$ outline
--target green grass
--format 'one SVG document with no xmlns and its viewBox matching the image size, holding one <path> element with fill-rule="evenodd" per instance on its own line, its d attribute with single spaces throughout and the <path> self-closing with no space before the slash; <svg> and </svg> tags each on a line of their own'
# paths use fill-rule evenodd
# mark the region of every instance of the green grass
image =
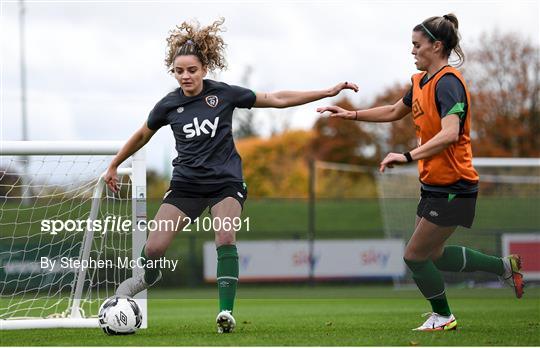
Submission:
<svg viewBox="0 0 540 348">
<path fill-rule="evenodd" d="M 459 328 L 457 332 L 437 333 L 416 333 L 409 330 L 423 322 L 420 314 L 429 310 L 427 303 L 419 295 L 418 291 L 392 291 L 388 289 L 359 286 L 270 286 L 258 287 L 241 285 L 235 312 L 238 323 L 237 331 L 230 335 L 216 335 L 213 321 L 217 304 L 214 288 L 180 289 L 155 291 L 150 294 L 150 328 L 128 337 L 108 337 L 98 330 L 57 329 L 49 330 L 0 331 L 0 346 L 63 346 L 84 345 L 107 346 L 203 345 L 207 346 L 246 345 L 256 346 L 267 345 L 343 346 L 358 345 L 484 345 L 540 345 L 540 289 L 529 289 L 524 300 L 514 300 L 508 290 L 472 289 L 450 289 L 449 294 L 451 307 L 458 318 Z M 498 234 L 492 232 L 503 231 L 539 230 L 538 199 L 497 199 L 481 198 L 478 202 L 477 218 L 473 230 L 458 230 L 450 241 L 482 249 L 487 246 L 497 253 Z M 383 226 L 379 202 L 375 200 L 362 199 L 358 200 L 320 200 L 316 206 L 316 236 L 321 239 L 336 238 L 383 238 Z M 308 208 L 306 200 L 288 200 L 248 199 L 243 215 L 251 220 L 251 230 L 239 231 L 239 240 L 306 238 L 308 222 Z M 174 274 L 166 274 L 163 284 L 174 285 L 198 284 L 201 280 L 202 268 L 201 246 L 204 241 L 213 239 L 212 232 L 179 233 L 168 253 L 168 257 L 185 260 L 186 265 Z M 14 221 L 38 221 L 52 211 L 4 209 L 0 214 L 0 222 L 7 224 Z M 412 227 L 416 201 L 403 202 L 400 212 L 405 220 L 397 226 L 407 229 Z M 148 201 L 148 218 L 153 217 L 159 205 L 157 201 Z M 27 236 L 29 226 L 21 223 L 14 236 Z M 32 233 L 40 229 L 37 224 L 31 228 Z M 57 206 L 58 212 L 65 211 L 65 206 Z M 76 211 L 88 211 L 84 205 Z"/>
<path fill-rule="evenodd" d="M 247 286 L 240 288 L 235 311 L 238 326 L 234 334 L 220 335 L 215 332 L 214 323 L 217 303 L 214 288 L 188 290 L 152 291 L 149 303 L 149 328 L 130 336 L 109 337 L 96 329 L 69 329 L 6 331 L 0 332 L 0 346 L 49 346 L 216 346 L 301 346 L 418 345 L 469 346 L 474 345 L 489 346 L 540 345 L 540 289 L 529 289 L 522 300 L 514 299 L 509 289 L 449 289 L 450 304 L 458 320 L 458 331 L 430 333 L 413 332 L 409 329 L 420 325 L 423 319 L 420 314 L 428 311 L 428 303 L 420 297 L 417 290 L 393 290 L 387 288 L 358 286 L 284 286 L 259 287 Z"/>
</svg>

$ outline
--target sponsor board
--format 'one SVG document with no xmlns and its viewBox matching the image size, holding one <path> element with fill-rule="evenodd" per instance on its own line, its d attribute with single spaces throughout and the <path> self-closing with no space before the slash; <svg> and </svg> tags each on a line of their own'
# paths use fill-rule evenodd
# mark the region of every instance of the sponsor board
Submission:
<svg viewBox="0 0 540 348">
<path fill-rule="evenodd" d="M 404 243 L 403 239 L 368 239 L 364 240 L 321 240 L 314 243 L 313 261 L 314 278 L 318 280 L 330 280 L 362 278 L 388 278 L 405 276 L 405 266 L 403 262 Z M 240 277 L 242 282 L 257 281 L 294 281 L 305 280 L 309 278 L 310 270 L 309 243 L 305 241 L 275 240 L 266 241 L 245 241 L 237 243 L 239 255 Z M 213 282 L 216 278 L 216 250 L 213 242 L 206 242 L 203 247 L 204 267 L 204 277 L 206 281 Z"/>
<path fill-rule="evenodd" d="M 521 233 L 517 234 L 511 233 L 513 234 L 502 234 L 502 248 L 503 256 L 514 254 L 520 254 L 522 261 L 522 271 L 525 281 L 530 280 L 540 280 L 540 233 Z"/>
</svg>

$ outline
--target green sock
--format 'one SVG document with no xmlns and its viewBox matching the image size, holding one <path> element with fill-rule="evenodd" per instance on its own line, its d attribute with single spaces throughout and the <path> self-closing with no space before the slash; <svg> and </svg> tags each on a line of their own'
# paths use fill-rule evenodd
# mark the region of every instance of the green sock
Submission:
<svg viewBox="0 0 540 348">
<path fill-rule="evenodd" d="M 445 271 L 458 272 L 465 272 L 482 271 L 501 275 L 505 272 L 503 262 L 501 258 L 487 255 L 473 249 L 460 246 L 446 246 L 441 257 L 433 262 L 439 270 Z"/>
<path fill-rule="evenodd" d="M 219 301 L 220 311 L 227 310 L 232 312 L 235 298 L 238 280 L 239 270 L 238 255 L 236 245 L 223 245 L 217 248 L 218 261 L 217 268 L 217 280 L 219 296 Z"/>
<path fill-rule="evenodd" d="M 417 261 L 405 260 L 405 262 L 413 274 L 413 277 L 418 287 L 424 296 L 430 303 L 434 312 L 444 316 L 449 316 L 451 313 L 445 293 L 444 281 L 443 281 L 441 273 L 437 269 L 431 260 L 421 261 Z"/>
<path fill-rule="evenodd" d="M 146 260 L 150 259 L 146 256 L 145 250 L 146 246 L 142 249 L 141 256 L 143 259 L 143 263 L 145 272 L 144 275 L 144 279 L 147 284 L 153 284 L 157 279 L 159 275 L 159 268 L 152 268 L 146 267 Z"/>
</svg>

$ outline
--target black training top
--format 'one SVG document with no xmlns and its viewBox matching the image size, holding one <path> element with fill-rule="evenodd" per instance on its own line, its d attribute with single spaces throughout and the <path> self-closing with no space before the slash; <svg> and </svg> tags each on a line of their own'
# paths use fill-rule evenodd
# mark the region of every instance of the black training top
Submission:
<svg viewBox="0 0 540 348">
<path fill-rule="evenodd" d="M 151 130 L 157 130 L 161 127 L 170 124 L 175 138 L 178 155 L 172 162 L 174 168 L 172 180 L 207 184 L 229 182 L 243 182 L 241 159 L 235 148 L 232 132 L 232 116 L 235 108 L 249 108 L 253 107 L 256 97 L 254 92 L 248 89 L 206 79 L 203 82 L 203 90 L 199 95 L 190 97 L 184 95 L 181 88 L 176 89 L 168 94 L 155 105 L 148 118 L 147 125 Z"/>
</svg>

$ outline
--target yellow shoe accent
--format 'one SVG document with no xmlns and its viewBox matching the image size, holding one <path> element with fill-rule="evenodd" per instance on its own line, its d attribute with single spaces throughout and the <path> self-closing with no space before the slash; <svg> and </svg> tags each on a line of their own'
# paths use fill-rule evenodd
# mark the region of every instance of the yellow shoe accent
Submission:
<svg viewBox="0 0 540 348">
<path fill-rule="evenodd" d="M 444 329 L 444 331 L 455 330 L 457 329 L 457 320 L 453 320 L 453 321 L 447 324 L 445 324 Z"/>
</svg>

